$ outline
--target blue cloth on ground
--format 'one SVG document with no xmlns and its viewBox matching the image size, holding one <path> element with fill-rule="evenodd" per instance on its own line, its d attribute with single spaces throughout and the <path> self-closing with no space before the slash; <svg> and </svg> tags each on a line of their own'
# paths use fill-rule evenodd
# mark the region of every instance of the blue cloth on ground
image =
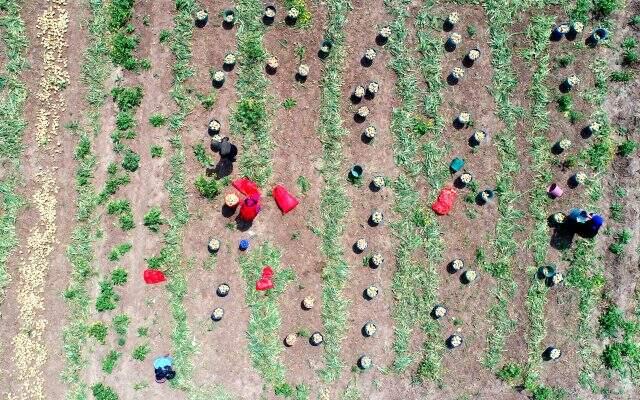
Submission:
<svg viewBox="0 0 640 400">
<path fill-rule="evenodd" d="M 173 360 L 171 357 L 167 356 L 162 356 L 157 358 L 154 361 L 154 369 L 162 369 L 167 366 L 171 368 Z"/>
</svg>

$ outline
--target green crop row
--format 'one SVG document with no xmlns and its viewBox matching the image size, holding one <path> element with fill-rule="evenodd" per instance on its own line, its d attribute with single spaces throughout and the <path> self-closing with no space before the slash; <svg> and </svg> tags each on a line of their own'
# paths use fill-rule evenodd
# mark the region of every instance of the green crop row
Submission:
<svg viewBox="0 0 640 400">
<path fill-rule="evenodd" d="M 231 119 L 231 129 L 238 137 L 242 137 L 242 147 L 243 151 L 240 157 L 240 164 L 244 174 L 261 186 L 266 185 L 272 176 L 272 155 L 274 144 L 270 134 L 270 111 L 268 107 L 267 89 L 268 81 L 264 72 L 266 53 L 263 42 L 265 26 L 259 21 L 263 11 L 263 3 L 255 0 L 241 0 L 236 3 L 237 18 L 239 22 L 237 35 L 239 64 L 239 68 L 236 89 L 239 98 Z"/>
<path fill-rule="evenodd" d="M 18 243 L 15 229 L 18 213 L 24 202 L 16 191 L 21 182 L 20 159 L 23 151 L 22 140 L 24 130 L 27 124 L 23 116 L 24 106 L 28 94 L 24 82 L 19 78 L 28 65 L 25 55 L 28 44 L 25 26 L 20 14 L 22 1 L 15 0 L 3 2 L 3 12 L 0 16 L 0 33 L 3 49 L 6 59 L 2 75 L 5 80 L 2 96 L 0 96 L 0 158 L 6 163 L 3 167 L 4 173 L 0 185 L 0 305 L 4 299 L 4 291 L 9 282 L 10 278 L 7 268 L 7 262 L 12 251 Z"/>
<path fill-rule="evenodd" d="M 89 28 L 89 34 L 92 40 L 84 55 L 81 69 L 83 82 L 87 85 L 87 95 L 85 99 L 88 105 L 86 124 L 90 127 L 90 134 L 80 130 L 74 158 L 77 162 L 76 177 L 77 207 L 76 212 L 78 224 L 72 233 L 70 245 L 67 250 L 67 255 L 72 267 L 70 282 L 65 292 L 65 296 L 69 309 L 69 322 L 63 332 L 63 343 L 66 357 L 63 378 L 69 386 L 66 396 L 68 400 L 87 398 L 89 386 L 83 379 L 83 370 L 87 364 L 86 355 L 82 353 L 89 335 L 91 299 L 88 289 L 88 284 L 95 274 L 94 264 L 94 253 L 95 227 L 100 221 L 95 212 L 98 200 L 93 182 L 93 178 L 96 168 L 96 157 L 92 150 L 94 137 L 101 133 L 101 111 L 107 97 L 104 82 L 110 72 L 110 65 L 108 61 L 108 53 L 105 37 L 107 33 L 105 14 L 105 7 L 102 0 L 90 0 L 89 5 L 91 13 Z"/>
<path fill-rule="evenodd" d="M 293 392 L 293 388 L 287 383 L 285 367 L 280 359 L 280 354 L 282 350 L 282 342 L 279 336 L 279 330 L 281 323 L 281 319 L 278 307 L 278 297 L 284 292 L 286 285 L 294 279 L 295 275 L 292 269 L 283 269 L 280 265 L 281 252 L 266 241 L 248 254 L 241 256 L 239 261 L 242 275 L 246 283 L 245 299 L 250 311 L 250 317 L 247 332 L 249 352 L 254 367 L 259 373 L 265 382 L 273 387 L 276 394 Z M 256 290 L 255 285 L 260 278 L 263 266 L 270 266 L 274 272 L 274 289 L 262 292 Z"/>
<path fill-rule="evenodd" d="M 342 295 L 349 273 L 349 268 L 344 256 L 344 248 L 342 237 L 344 230 L 344 219 L 350 206 L 345 190 L 343 180 L 342 161 L 343 155 L 342 140 L 349 133 L 343 126 L 341 114 L 341 101 L 342 74 L 345 58 L 345 34 L 344 29 L 351 6 L 347 0 L 331 0 L 327 2 L 328 12 L 328 19 L 325 37 L 333 42 L 331 52 L 325 62 L 321 85 L 321 101 L 318 133 L 323 149 L 323 166 L 321 173 L 325 184 L 321 192 L 320 213 L 323 225 L 320 234 L 322 243 L 321 249 L 326 260 L 326 264 L 322 272 L 322 308 L 321 313 L 324 329 L 324 341 L 325 368 L 321 371 L 325 381 L 334 382 L 339 378 L 344 365 L 341 355 L 341 345 L 347 330 L 347 316 L 349 301 Z"/>
<path fill-rule="evenodd" d="M 490 42 L 492 53 L 491 61 L 494 72 L 491 92 L 497 107 L 497 114 L 504 124 L 504 130 L 496 133 L 495 138 L 500 166 L 496 179 L 496 189 L 499 197 L 498 210 L 499 216 L 496 226 L 496 234 L 493 243 L 494 260 L 486 264 L 486 270 L 496 281 L 496 303 L 489 308 L 488 317 L 493 323 L 493 330 L 487 333 L 487 347 L 483 363 L 487 368 L 494 369 L 502 359 L 507 335 L 512 332 L 515 322 L 509 314 L 509 305 L 516 291 L 517 285 L 513 279 L 511 269 L 517 250 L 517 243 L 512 239 L 519 228 L 518 220 L 522 217 L 522 212 L 515 207 L 521 196 L 514 188 L 514 178 L 520 170 L 515 128 L 518 117 L 522 111 L 511 102 L 510 98 L 517 84 L 517 79 L 513 70 L 511 45 L 512 37 L 509 31 L 510 26 L 517 18 L 518 13 L 523 11 L 525 5 L 522 1 L 508 2 L 501 0 L 486 0 L 484 5 L 489 22 Z"/>
<path fill-rule="evenodd" d="M 531 101 L 530 124 L 530 132 L 527 136 L 531 149 L 531 169 L 534 173 L 534 186 L 529 197 L 529 211 L 534 220 L 534 226 L 527 243 L 532 250 L 534 265 L 527 268 L 530 283 L 525 302 L 529 323 L 527 338 L 528 355 L 524 375 L 525 387 L 532 393 L 539 387 L 538 370 L 541 364 L 541 343 L 546 334 L 545 316 L 544 309 L 547 299 L 548 290 L 543 281 L 536 278 L 536 269 L 545 264 L 549 243 L 549 234 L 547 218 L 550 201 L 546 191 L 552 180 L 549 132 L 549 117 L 548 106 L 551 100 L 546 81 L 549 75 L 549 32 L 554 22 L 552 17 L 543 15 L 533 17 L 527 31 L 527 36 L 531 42 L 531 47 L 525 51 L 524 57 L 534 69 L 528 94 Z"/>
</svg>

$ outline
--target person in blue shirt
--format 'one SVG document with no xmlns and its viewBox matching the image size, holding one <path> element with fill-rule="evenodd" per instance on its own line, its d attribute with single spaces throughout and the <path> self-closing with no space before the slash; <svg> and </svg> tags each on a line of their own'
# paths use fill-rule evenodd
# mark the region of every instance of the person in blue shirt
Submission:
<svg viewBox="0 0 640 400">
<path fill-rule="evenodd" d="M 590 238 L 595 237 L 604 223 L 604 218 L 600 215 L 588 212 L 582 209 L 576 208 L 572 208 L 568 214 L 568 218 L 574 231 L 581 236 Z"/>
<path fill-rule="evenodd" d="M 176 374 L 172 367 L 173 359 L 169 355 L 165 355 L 156 358 L 153 363 L 155 372 L 155 378 L 158 383 L 164 383 L 168 379 L 170 380 L 174 378 Z"/>
</svg>

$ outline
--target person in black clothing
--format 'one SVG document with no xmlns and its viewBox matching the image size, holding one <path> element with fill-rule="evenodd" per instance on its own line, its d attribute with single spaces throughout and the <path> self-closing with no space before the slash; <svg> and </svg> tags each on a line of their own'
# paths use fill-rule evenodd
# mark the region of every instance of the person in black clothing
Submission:
<svg viewBox="0 0 640 400">
<path fill-rule="evenodd" d="M 238 151 L 237 146 L 230 142 L 228 137 L 224 137 L 221 141 L 217 142 L 215 140 L 212 144 L 212 151 L 220 153 L 220 159 L 214 170 L 216 174 L 218 179 L 228 176 L 232 173 L 233 169 L 233 162 L 235 162 Z"/>
</svg>

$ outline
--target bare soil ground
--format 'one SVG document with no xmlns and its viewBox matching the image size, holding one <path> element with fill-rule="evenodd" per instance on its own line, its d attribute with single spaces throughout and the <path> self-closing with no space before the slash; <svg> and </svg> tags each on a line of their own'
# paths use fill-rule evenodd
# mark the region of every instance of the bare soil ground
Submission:
<svg viewBox="0 0 640 400">
<path fill-rule="evenodd" d="M 447 271 L 446 264 L 457 257 L 475 269 L 475 253 L 480 248 L 492 260 L 498 203 L 481 206 L 463 201 L 469 189 L 461 189 L 452 215 L 438 219 L 445 246 L 438 296 L 450 314 L 441 324 L 442 340 L 456 332 L 464 336 L 464 347 L 445 351 L 443 385 L 413 383 L 410 374 L 397 375 L 387 370 L 393 362 L 393 297 L 391 289 L 397 243 L 388 224 L 400 216 L 393 214 L 394 195 L 389 188 L 373 193 L 368 184 L 376 174 L 392 178 L 400 174 L 392 156 L 394 139 L 389 129 L 393 109 L 399 105 L 389 51 L 375 44 L 376 32 L 391 19 L 382 1 L 354 0 L 345 30 L 347 55 L 343 69 L 342 121 L 349 134 L 344 140 L 342 170 L 350 205 L 342 244 L 351 270 L 343 295 L 350 301 L 347 335 L 341 352 L 346 365 L 340 380 L 331 386 L 324 383 L 317 372 L 324 367 L 323 348 L 310 347 L 304 339 L 280 354 L 290 383 L 311 385 L 313 399 L 321 393 L 338 400 L 348 385 L 356 386 L 364 399 L 472 398 L 524 399 L 528 396 L 503 382 L 481 364 L 493 324 L 486 312 L 495 302 L 495 280 L 478 268 L 479 280 L 468 286 Z M 281 183 L 301 200 L 295 212 L 283 216 L 270 197 L 250 231 L 235 230 L 234 217 L 223 215 L 220 200 L 227 190 L 214 202 L 202 198 L 192 183 L 207 170 L 193 156 L 193 147 L 201 142 L 216 161 L 218 156 L 209 150 L 208 121 L 214 117 L 222 123 L 222 134 L 240 146 L 242 138 L 231 135 L 229 124 L 236 102 L 237 67 L 228 73 L 223 88 L 215 90 L 215 103 L 209 111 L 199 103 L 187 118 L 183 136 L 190 222 L 186 225 L 183 245 L 189 292 L 184 303 L 198 352 L 194 359 L 196 384 L 217 383 L 239 399 L 277 399 L 251 364 L 246 329 L 251 313 L 244 300 L 245 283 L 239 270 L 237 245 L 240 239 L 249 238 L 252 246 L 268 240 L 282 250 L 282 265 L 292 267 L 297 277 L 279 299 L 281 340 L 289 333 L 321 331 L 323 257 L 319 238 L 312 230 L 321 224 L 322 148 L 317 132 L 323 62 L 316 55 L 328 19 L 325 3 L 308 2 L 314 19 L 307 30 L 286 26 L 281 18 L 264 32 L 266 52 L 279 57 L 278 73 L 268 76 L 272 134 L 275 144 L 271 184 Z M 172 319 L 164 286 L 145 286 L 141 278 L 146 259 L 158 254 L 164 238 L 143 226 L 142 217 L 152 206 L 159 206 L 165 216 L 171 215 L 165 183 L 169 178 L 170 133 L 166 127 L 152 128 L 147 119 L 154 113 L 170 114 L 176 107 L 170 96 L 173 59 L 168 45 L 159 43 L 160 31 L 172 29 L 175 6 L 171 0 L 137 0 L 132 23 L 141 40 L 135 56 L 150 59 L 152 69 L 138 73 L 116 70 L 106 83 L 108 91 L 119 82 L 143 87 L 144 98 L 136 113 L 138 137 L 128 142 L 141 157 L 140 168 L 114 197 L 130 199 L 137 226 L 127 233 L 118 228 L 116 218 L 104 213 L 96 230 L 104 233 L 96 243 L 97 276 L 90 281 L 93 299 L 99 293 L 98 281 L 117 266 L 125 266 L 129 273 L 127 286 L 115 288 L 121 298 L 117 309 L 104 315 L 93 311 L 91 318 L 111 326 L 111 317 L 124 312 L 131 318 L 127 342 L 119 347 L 112 331 L 105 347 L 89 339 L 89 362 L 82 375 L 90 385 L 101 381 L 116 389 L 121 399 L 186 398 L 184 393 L 153 382 L 151 359 L 171 351 Z M 500 162 L 494 135 L 504 129 L 490 91 L 493 76 L 488 21 L 481 5 L 437 5 L 433 12 L 443 17 L 455 9 L 462 17 L 455 29 L 464 39 L 455 51 L 443 54 L 441 73 L 443 80 L 472 47 L 480 48 L 482 55 L 457 86 L 445 85 L 440 113 L 446 123 L 440 141 L 446 144 L 445 163 L 459 156 L 482 190 L 495 187 Z M 37 154 L 33 132 L 38 103 L 33 94 L 27 102 L 23 196 L 29 200 L 36 189 L 32 179 L 42 165 L 55 167 L 58 191 L 57 244 L 53 252 L 45 292 L 48 359 L 45 369 L 47 398 L 63 399 L 66 391 L 59 378 L 64 358 L 61 335 L 69 315 L 62 293 L 68 284 L 71 267 L 65 254 L 75 222 L 74 153 L 77 138 L 62 127 L 47 157 Z M 590 145 L 579 133 L 594 110 L 580 94 L 594 86 L 590 65 L 596 52 L 608 59 L 613 69 L 619 68 L 619 53 L 613 49 L 588 49 L 579 40 L 550 43 L 550 73 L 547 84 L 551 91 L 549 141 L 571 137 L 575 152 Z M 563 348 L 561 360 L 541 365 L 541 384 L 566 388 L 569 398 L 601 399 L 605 397 L 587 392 L 577 384 L 582 363 L 573 334 L 578 326 L 578 293 L 565 287 L 549 291 L 545 315 L 547 331 L 543 344 Z M 533 175 L 527 137 L 530 127 L 521 120 L 516 129 L 521 168 L 514 181 L 521 198 L 516 207 L 526 214 L 514 239 L 519 244 L 512 275 L 519 288 L 508 312 L 519 323 L 508 337 L 503 362 L 523 363 L 527 360 L 525 295 L 531 279 L 526 270 L 533 262 L 527 243 L 534 221 L 527 214 Z M 200 5 L 210 12 L 207 26 L 194 29 L 192 65 L 196 73 L 188 82 L 194 94 L 212 94 L 209 70 L 222 68 L 223 56 L 236 50 L 236 28 L 223 29 L 219 14 L 234 2 L 205 0 Z M 1 393 L 17 391 L 11 340 L 19 329 L 15 304 L 19 262 L 25 257 L 26 239 L 38 214 L 29 204 L 21 213 L 17 226 L 20 244 L 8 266 L 13 279 L 0 310 L 0 353 L 6 361 L 0 372 Z M 640 160 L 636 157 L 616 158 L 604 182 L 603 212 L 614 202 L 624 202 L 624 223 L 608 222 L 614 231 L 624 228 L 640 232 Z M 68 105 L 60 124 L 84 120 L 86 88 L 80 78 L 81 58 L 89 42 L 85 24 L 90 12 L 83 2 L 69 2 L 68 69 L 72 78 L 66 93 Z M 604 255 L 608 300 L 619 305 L 630 316 L 636 311 L 640 240 L 636 233 L 625 256 L 616 257 L 605 250 L 612 239 L 602 234 L 598 250 Z M 635 106 L 640 100 L 638 79 L 627 85 L 614 84 L 606 105 L 612 123 L 633 134 L 640 124 Z M 513 26 L 513 67 L 520 77 L 511 101 L 527 110 L 532 105 L 527 93 L 533 72 L 520 53 L 529 45 L 520 27 L 528 26 L 531 15 L 526 14 Z M 115 127 L 116 105 L 108 98 L 102 114 L 102 132 L 94 140 L 98 163 L 95 186 L 103 187 L 108 163 L 118 160 L 110 136 Z M 574 125 L 556 108 L 557 85 L 573 73 L 582 78 L 578 95 L 573 96 L 575 108 L 588 118 Z M 563 169 L 559 162 L 553 168 L 554 181 L 565 187 L 565 194 L 550 205 L 549 214 L 586 202 L 585 188 L 569 189 L 566 183 L 576 171 Z M 26 20 L 31 68 L 23 77 L 31 93 L 37 92 L 42 50 L 36 35 L 35 16 Z M 616 47 L 623 36 L 639 36 L 638 31 L 624 23 L 639 10 L 637 0 L 617 17 Z M 380 93 L 355 105 L 349 99 L 354 87 L 379 81 Z M 113 374 L 104 374 L 100 366 L 105 354 L 113 348 L 123 353 Z M 639 396 L 635 386 L 599 382 L 622 392 L 606 398 L 631 399 Z M 107 260 L 113 246 L 130 241 L 134 248 L 117 263 Z M 366 174 L 361 186 L 347 183 L 347 172 L 353 164 L 363 165 Z M 360 354 L 371 355 L 377 367 L 363 374 L 353 369 Z M 416 48 L 414 17 L 422 3 L 410 4 L 408 47 Z M 39 15 L 47 3 L 43 0 L 25 1 L 23 17 Z M 475 129 L 488 131 L 488 141 L 474 150 L 467 142 Z M 153 350 L 144 363 L 132 359 L 133 348 L 147 342 Z M 474 127 L 456 129 L 451 122 L 462 111 L 470 112 Z M 370 144 L 362 143 L 361 133 L 370 123 L 378 128 L 378 137 Z M 359 61 L 369 46 L 379 51 L 373 66 L 363 67 Z M 206 242 L 215 237 L 223 242 L 212 266 Z M 363 263 L 364 257 L 379 252 L 385 264 L 374 270 Z M 386 222 L 374 228 L 366 223 L 373 209 L 383 211 Z M 293 78 L 300 62 L 310 66 L 310 75 L 304 84 Z M 565 269 L 561 251 L 550 245 L 547 260 Z M 372 283 L 382 290 L 376 300 L 366 302 L 361 293 Z M 566 68 L 557 67 L 556 58 L 565 53 L 576 53 L 576 61 Z M 363 124 L 352 117 L 360 105 L 367 105 L 372 112 Z M 363 255 L 350 250 L 357 238 L 366 238 L 370 246 Z M 560 6 L 536 11 L 556 16 L 557 23 L 568 18 Z M 374 337 L 364 338 L 360 329 L 370 320 L 379 328 Z M 209 313 L 216 307 L 225 308 L 223 321 L 212 325 Z M 299 304 L 306 295 L 316 297 L 316 307 L 305 312 Z M 417 328 L 412 339 L 412 351 L 421 349 L 424 337 Z M 215 296 L 218 284 L 228 283 L 232 290 L 226 298 Z M 166 156 L 151 159 L 150 146 L 162 145 Z M 418 186 L 425 208 L 431 206 L 427 188 Z M 300 176 L 307 179 L 311 188 L 303 194 L 297 182 Z M 290 97 L 298 103 L 290 111 L 281 106 Z M 619 186 L 626 188 L 625 199 L 617 199 L 615 192 Z M 135 334 L 139 327 L 150 329 L 147 338 Z M 445 39 L 450 33 L 438 30 L 429 33 Z M 472 37 L 466 31 L 467 25 L 478 28 Z M 284 4 L 277 3 L 279 16 L 283 16 Z M 230 177 L 240 177 L 237 167 Z"/>
</svg>

